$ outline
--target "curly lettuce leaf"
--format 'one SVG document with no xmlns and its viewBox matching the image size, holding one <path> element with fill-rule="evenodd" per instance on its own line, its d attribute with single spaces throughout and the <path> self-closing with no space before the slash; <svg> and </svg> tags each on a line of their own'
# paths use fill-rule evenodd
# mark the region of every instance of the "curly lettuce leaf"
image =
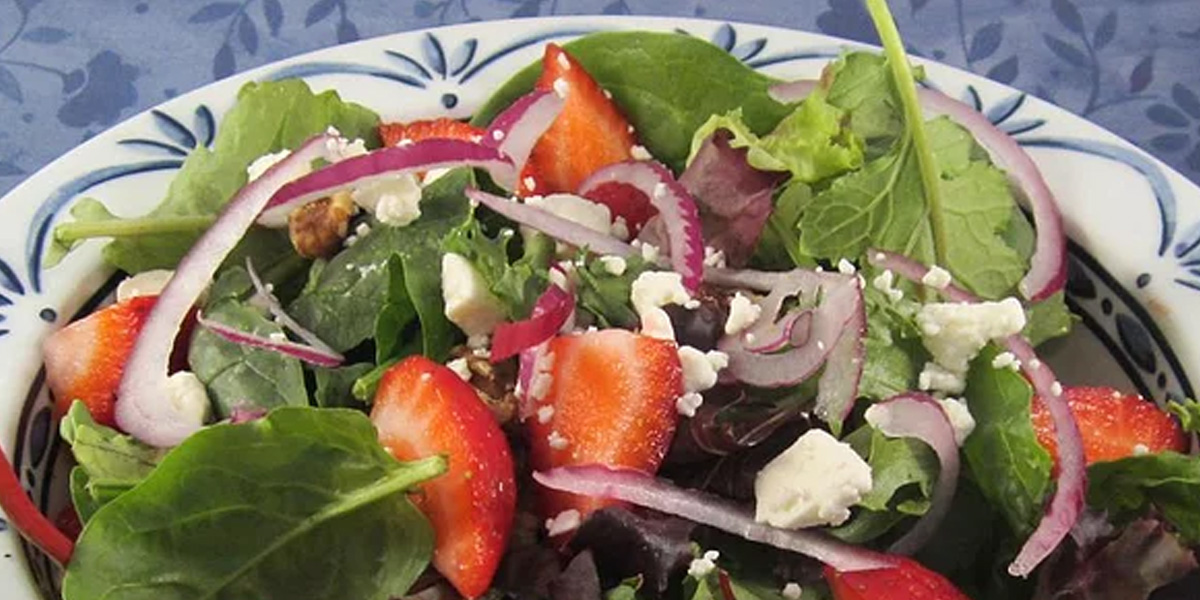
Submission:
<svg viewBox="0 0 1200 600">
<path fill-rule="evenodd" d="M 516 321 L 528 317 L 538 297 L 545 289 L 549 281 L 549 267 L 555 253 L 555 242 L 545 235 L 534 233 L 523 237 L 522 255 L 513 261 L 512 242 L 516 233 L 510 228 L 503 228 L 495 238 L 487 236 L 479 220 L 473 217 L 461 226 L 450 232 L 441 243 L 442 250 L 464 256 L 480 274 L 491 292 L 502 304 L 509 320 Z"/>
<path fill-rule="evenodd" d="M 1197 500 L 1200 496 L 1200 458 L 1172 452 L 1163 452 L 1125 458 L 1115 461 L 1095 463 L 1088 468 L 1088 504 L 1095 508 L 1108 511 L 1111 517 L 1122 521 L 1140 518 L 1154 508 L 1178 533 L 1187 545 L 1200 544 L 1200 514 L 1197 510 Z"/>
<path fill-rule="evenodd" d="M 82 523 L 86 523 L 100 508 L 134 487 L 148 476 L 163 458 L 164 451 L 144 444 L 111 428 L 96 423 L 83 402 L 75 401 L 59 425 L 62 438 L 68 444 L 77 463 L 70 473 L 70 490 L 73 504 Z"/>
</svg>

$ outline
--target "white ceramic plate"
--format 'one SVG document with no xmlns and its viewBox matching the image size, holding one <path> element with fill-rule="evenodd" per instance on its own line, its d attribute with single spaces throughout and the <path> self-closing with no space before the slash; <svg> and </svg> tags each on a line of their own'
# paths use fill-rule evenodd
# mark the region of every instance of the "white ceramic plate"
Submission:
<svg viewBox="0 0 1200 600">
<path fill-rule="evenodd" d="M 87 196 L 99 198 L 122 215 L 138 215 L 156 205 L 189 149 L 210 143 L 222 115 L 230 108 L 241 85 L 250 80 L 302 76 L 318 89 L 335 88 L 346 98 L 374 108 L 387 120 L 446 115 L 464 118 L 515 71 L 538 58 L 545 40 L 563 41 L 590 31 L 617 29 L 676 30 L 714 42 L 753 67 L 782 78 L 814 77 L 826 61 L 851 43 L 819 35 L 769 27 L 671 18 L 580 17 L 487 22 L 399 34 L 319 51 L 247 72 L 169 101 L 98 136 L 45 168 L 0 200 L 0 434 L 0 442 L 18 467 L 22 480 L 45 511 L 54 515 L 65 500 L 66 459 L 50 424 L 49 399 L 42 383 L 40 340 L 80 312 L 90 310 L 110 292 L 112 274 L 101 262 L 98 242 L 91 242 L 54 269 L 45 269 L 40 260 L 53 227 L 75 200 Z M 1012 89 L 948 67 L 927 62 L 930 83 L 981 108 L 1000 127 L 1011 132 L 1033 155 L 1062 206 L 1071 240 L 1070 302 L 1083 321 L 1078 334 L 1048 351 L 1063 381 L 1130 385 L 1157 400 L 1193 396 L 1187 370 L 1200 369 L 1200 320 L 1187 321 L 1188 308 L 1200 300 L 1200 189 L 1134 146 L 1074 115 Z M 10 600 L 58 597 L 51 563 L 27 548 L 10 528 L 0 528 L 0 597 Z"/>
</svg>

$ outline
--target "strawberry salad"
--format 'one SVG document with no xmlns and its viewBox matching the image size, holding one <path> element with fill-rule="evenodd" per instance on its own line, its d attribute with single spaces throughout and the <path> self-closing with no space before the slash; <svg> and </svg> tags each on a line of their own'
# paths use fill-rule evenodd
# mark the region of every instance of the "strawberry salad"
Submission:
<svg viewBox="0 0 1200 600">
<path fill-rule="evenodd" d="M 437 115 L 399 123 L 295 80 L 247 84 L 212 146 L 191 153 L 158 208 L 139 218 L 117 218 L 98 200 L 82 199 L 57 229 L 48 261 L 60 260 L 89 238 L 105 238 L 104 259 L 124 273 L 115 302 L 55 332 L 44 344 L 46 373 L 63 439 L 73 452 L 69 510 L 52 524 L 27 498 L 8 466 L 0 470 L 0 499 L 16 528 L 64 568 L 64 600 L 185 599 L 773 599 L 1150 598 L 1195 589 L 1200 459 L 1188 454 L 1191 435 L 1200 431 L 1200 403 L 1170 402 L 1166 411 L 1126 391 L 1059 382 L 1038 347 L 1068 334 L 1075 320 L 1064 299 L 1066 239 L 1054 199 L 1028 155 L 984 116 L 928 87 L 907 58 L 884 0 L 867 0 L 884 51 L 844 53 L 814 81 L 777 81 L 690 35 L 630 31 L 592 34 L 560 46 L 546 43 L 543 59 L 514 75 L 466 122 Z"/>
</svg>

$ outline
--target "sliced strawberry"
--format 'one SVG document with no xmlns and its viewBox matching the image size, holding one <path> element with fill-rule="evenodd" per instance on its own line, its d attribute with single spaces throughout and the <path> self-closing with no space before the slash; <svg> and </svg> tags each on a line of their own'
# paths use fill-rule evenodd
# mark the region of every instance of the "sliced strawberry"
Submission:
<svg viewBox="0 0 1200 600">
<path fill-rule="evenodd" d="M 854 572 L 839 572 L 828 566 L 824 567 L 824 575 L 831 588 L 834 600 L 969 600 L 969 598 L 944 577 L 910 558 L 895 556 L 896 567 Z"/>
<path fill-rule="evenodd" d="M 565 96 L 565 105 L 558 117 L 537 143 L 523 172 L 517 195 L 525 196 L 564 192 L 573 193 L 585 179 L 601 167 L 632 159 L 632 148 L 637 142 L 629 122 L 600 86 L 573 57 L 559 46 L 551 43 L 546 46 L 542 64 L 543 72 L 536 85 L 537 89 L 551 91 Z M 609 205 L 614 214 L 624 216 L 632 230 L 640 226 L 646 217 L 638 217 L 647 212 L 654 214 L 647 197 L 639 193 L 635 195 L 626 192 L 603 194 L 592 199 Z M 626 208 L 625 204 L 635 204 L 638 208 Z"/>
<path fill-rule="evenodd" d="M 585 197 L 593 201 L 607 206 L 615 219 L 619 217 L 625 220 L 630 236 L 636 236 L 646 221 L 657 214 L 657 210 L 653 207 L 646 195 L 631 185 L 620 182 L 611 182 L 599 186 L 587 193 Z"/>
<path fill-rule="evenodd" d="M 1116 460 L 1144 452 L 1154 453 L 1170 450 L 1181 452 L 1187 450 L 1187 437 L 1172 417 L 1139 395 L 1123 393 L 1108 387 L 1072 387 L 1064 389 L 1064 394 L 1080 429 L 1087 463 Z M 1038 440 L 1053 456 L 1057 457 L 1057 444 L 1051 417 L 1041 397 L 1035 397 L 1032 406 L 1032 418 Z"/>
<path fill-rule="evenodd" d="M 43 344 L 43 351 L 47 382 L 55 401 L 55 416 L 62 417 L 76 399 L 83 401 L 94 419 L 101 424 L 115 427 L 115 411 L 116 393 L 128 355 L 147 316 L 157 300 L 157 296 L 143 296 L 131 298 L 99 310 L 51 335 Z"/>
<path fill-rule="evenodd" d="M 386 123 L 379 125 L 378 129 L 381 139 L 386 147 L 395 146 L 405 140 L 413 142 L 429 139 L 455 139 L 471 141 L 479 141 L 485 132 L 467 123 L 448 118 L 436 118 L 438 119 L 420 120 L 404 123 Z"/>
<path fill-rule="evenodd" d="M 424 357 L 414 356 L 399 363 L 386 372 L 375 396 L 371 418 L 379 431 L 381 443 L 399 460 L 411 460 L 437 454 L 448 455 L 449 467 L 447 473 L 425 484 L 422 494 L 414 495 L 413 500 L 431 522 L 436 536 L 433 564 L 464 597 L 475 598 L 486 592 L 506 547 L 515 514 L 516 492 L 513 459 L 506 439 L 486 406 L 472 387 L 451 370 Z"/>
<path fill-rule="evenodd" d="M 682 390 L 681 369 L 675 344 L 617 329 L 611 329 L 557 337 L 549 343 L 548 352 L 553 356 L 548 391 L 538 403 L 538 415 L 528 420 L 532 466 L 539 471 L 560 466 L 592 463 L 635 468 L 651 473 L 656 472 L 670 445 L 677 419 L 675 403 Z M 613 502 L 543 490 L 540 505 L 544 516 L 550 518 L 567 509 L 576 509 L 584 516 Z M 530 388 L 539 386 L 535 376 Z"/>
</svg>

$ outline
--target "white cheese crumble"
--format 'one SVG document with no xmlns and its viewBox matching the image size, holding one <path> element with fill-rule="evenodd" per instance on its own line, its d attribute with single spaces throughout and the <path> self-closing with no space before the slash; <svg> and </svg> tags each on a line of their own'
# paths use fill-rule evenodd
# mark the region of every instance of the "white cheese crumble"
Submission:
<svg viewBox="0 0 1200 600">
<path fill-rule="evenodd" d="M 993 358 L 992 365 L 993 368 L 998 369 L 1008 368 L 1014 370 L 1018 370 L 1020 367 L 1020 362 L 1013 353 L 1005 351 L 998 354 Z"/>
<path fill-rule="evenodd" d="M 122 302 L 130 298 L 142 296 L 152 296 L 160 294 L 174 274 L 173 270 L 158 269 L 142 272 L 122 280 L 117 286 L 116 297 L 117 302 Z"/>
<path fill-rule="evenodd" d="M 603 266 L 606 272 L 618 277 L 624 274 L 627 268 L 627 263 L 624 257 L 609 255 L 599 257 L 599 260 Z"/>
<path fill-rule="evenodd" d="M 581 515 L 579 511 L 574 509 L 569 509 L 561 512 L 551 519 L 547 519 L 545 526 L 549 537 L 555 537 L 575 530 L 581 525 L 582 521 Z"/>
<path fill-rule="evenodd" d="M 653 263 L 657 262 L 660 252 L 658 247 L 652 244 L 645 243 L 639 240 L 632 240 L 631 245 L 639 250 L 643 258 L 646 262 Z"/>
<path fill-rule="evenodd" d="M 1133 455 L 1138 456 L 1143 456 L 1150 453 L 1149 446 L 1139 443 L 1133 446 L 1132 451 Z"/>
<path fill-rule="evenodd" d="M 211 414 L 211 403 L 204 385 L 195 374 L 189 371 L 179 371 L 169 376 L 167 380 L 167 400 L 175 410 L 174 414 L 180 416 L 185 422 L 203 424 L 208 420 Z"/>
<path fill-rule="evenodd" d="M 642 145 L 635 145 L 631 147 L 630 152 L 631 157 L 635 160 L 644 161 L 653 159 L 653 157 L 649 151 Z"/>
<path fill-rule="evenodd" d="M 693 559 L 690 564 L 688 570 L 688 575 L 693 578 L 698 580 L 706 577 L 712 573 L 716 568 L 716 563 L 720 555 L 718 551 L 714 550 L 708 550 L 699 558 Z"/>
<path fill-rule="evenodd" d="M 787 600 L 800 600 L 803 594 L 802 586 L 794 582 L 789 582 L 781 589 L 781 595 Z"/>
<path fill-rule="evenodd" d="M 965 374 L 949 370 L 934 362 L 927 362 L 918 377 L 918 388 L 924 391 L 933 391 L 953 393 L 961 393 L 965 388 Z"/>
<path fill-rule="evenodd" d="M 268 338 L 273 341 L 278 342 L 286 342 L 288 339 L 286 334 L 282 332 L 272 332 L 268 334 Z"/>
<path fill-rule="evenodd" d="M 895 279 L 894 274 L 890 269 L 886 269 L 872 280 L 872 286 L 877 290 L 886 294 L 891 301 L 895 302 L 901 300 L 904 295 L 903 291 L 894 288 Z"/>
<path fill-rule="evenodd" d="M 728 366 L 729 358 L 727 354 L 716 350 L 705 352 L 690 346 L 683 345 L 677 350 L 682 372 L 683 388 L 685 393 L 700 392 L 710 389 L 717 383 L 719 371 Z"/>
<path fill-rule="evenodd" d="M 539 408 L 536 412 L 537 421 L 541 424 L 546 424 L 552 419 L 555 411 L 555 407 L 547 405 Z"/>
<path fill-rule="evenodd" d="M 479 350 L 486 350 L 490 343 L 490 335 L 486 334 L 477 334 L 473 335 L 469 335 L 467 339 L 467 346 L 478 354 Z"/>
<path fill-rule="evenodd" d="M 366 222 L 362 222 L 355 226 L 355 236 L 362 237 L 367 235 L 370 233 L 371 229 L 370 225 Z"/>
<path fill-rule="evenodd" d="M 1051 394 L 1055 396 L 1061 396 L 1063 393 L 1063 387 L 1060 382 L 1056 381 L 1051 384 L 1050 390 Z"/>
<path fill-rule="evenodd" d="M 536 181 L 534 177 L 530 176 L 527 176 L 522 179 L 523 184 L 527 190 L 534 190 L 536 187 Z"/>
<path fill-rule="evenodd" d="M 502 304 L 490 291 L 482 276 L 464 256 L 454 253 L 445 253 L 442 258 L 442 270 L 441 279 L 445 316 L 469 336 L 487 335 L 499 324 L 505 321 L 505 314 Z"/>
<path fill-rule="evenodd" d="M 857 271 L 856 266 L 845 258 L 841 258 L 836 265 L 839 272 L 845 275 L 854 275 Z"/>
<path fill-rule="evenodd" d="M 502 141 L 505 135 L 504 131 L 500 129 L 496 129 L 491 132 L 491 136 L 494 141 Z"/>
<path fill-rule="evenodd" d="M 606 206 L 573 194 L 551 194 L 544 196 L 531 196 L 524 200 L 525 204 L 543 209 L 555 215 L 574 222 L 600 233 L 609 234 L 612 224 L 611 210 Z M 558 243 L 556 247 L 560 257 L 573 254 L 568 244 Z M 527 228 L 523 228 L 524 232 L 528 234 Z"/>
<path fill-rule="evenodd" d="M 674 339 L 674 331 L 668 315 L 660 308 L 671 304 L 685 305 L 692 299 L 682 282 L 682 277 L 679 273 L 668 271 L 647 271 L 640 274 L 631 287 L 631 303 L 641 318 L 643 334 L 662 339 Z"/>
<path fill-rule="evenodd" d="M 849 445 L 839 441 L 824 430 L 810 429 L 790 447 L 767 464 L 758 474 L 755 481 L 756 521 L 783 528 L 793 529 L 823 525 L 839 525 L 849 518 L 851 509 L 872 487 L 871 468 Z"/>
<path fill-rule="evenodd" d="M 937 400 L 953 429 L 956 444 L 961 447 L 967 438 L 975 429 L 976 423 L 964 399 L 954 398 L 945 398 Z"/>
<path fill-rule="evenodd" d="M 934 265 L 924 274 L 921 281 L 925 285 L 937 289 L 944 289 L 952 283 L 952 276 L 948 271 L 939 266 Z"/>
<path fill-rule="evenodd" d="M 705 246 L 705 255 L 703 260 L 703 264 L 708 267 L 717 268 L 725 268 L 727 263 L 724 251 Z"/>
<path fill-rule="evenodd" d="M 569 92 L 570 86 L 569 82 L 562 78 L 558 78 L 553 81 L 552 87 L 556 95 L 561 98 L 565 98 Z"/>
<path fill-rule="evenodd" d="M 556 56 L 556 61 L 559 65 L 559 66 L 565 70 L 571 70 L 571 64 L 565 53 L 561 53 Z"/>
<path fill-rule="evenodd" d="M 677 413 L 688 418 L 694 417 L 697 411 L 703 404 L 704 399 L 701 394 L 694 392 L 690 392 L 682 395 L 677 399 L 675 405 Z"/>
<path fill-rule="evenodd" d="M 742 332 L 758 321 L 761 316 L 762 308 L 748 297 L 740 292 L 736 292 L 730 303 L 729 315 L 724 325 L 724 332 L 728 335 L 733 335 Z"/>
<path fill-rule="evenodd" d="M 472 377 L 472 374 L 467 361 L 465 358 L 457 358 L 446 363 L 446 366 L 463 380 L 466 381 L 470 381 Z"/>
<path fill-rule="evenodd" d="M 543 400 L 548 393 L 553 382 L 553 370 L 555 359 L 555 353 L 544 351 L 538 354 L 533 367 L 533 373 L 530 378 L 529 387 L 530 385 L 529 394 L 535 400 Z"/>
<path fill-rule="evenodd" d="M 421 213 L 419 204 L 422 196 L 422 189 L 415 175 L 405 174 L 392 177 L 388 177 L 369 182 L 355 189 L 351 195 L 355 203 L 374 215 L 382 223 L 393 226 L 400 227 L 407 225 L 419 218 Z"/>
<path fill-rule="evenodd" d="M 927 389 L 952 393 L 960 393 L 970 362 L 990 340 L 1002 338 L 1019 333 L 1026 325 L 1026 316 L 1020 301 L 1012 297 L 996 302 L 962 303 L 932 303 L 924 305 L 916 315 L 917 324 L 922 334 L 923 344 L 933 357 L 933 363 L 942 369 L 929 372 Z M 945 377 L 946 387 L 933 382 L 942 375 L 942 371 L 955 375 L 957 382 Z M 928 363 L 925 370 L 931 370 Z"/>
<path fill-rule="evenodd" d="M 260 156 L 248 165 L 247 170 L 248 182 L 251 182 L 261 177 L 268 170 L 273 166 L 286 158 L 292 154 L 290 150 L 285 149 L 275 153 L 270 153 Z M 303 165 L 303 169 L 297 168 L 297 172 L 293 174 L 293 178 L 307 174 L 310 170 L 307 165 Z"/>
<path fill-rule="evenodd" d="M 547 438 L 548 443 L 551 448 L 557 450 L 562 450 L 566 448 L 570 442 L 556 430 L 550 432 Z"/>
<path fill-rule="evenodd" d="M 614 219 L 609 231 L 612 236 L 622 240 L 627 240 L 630 236 L 630 231 L 627 222 L 624 217 L 616 216 Z"/>
</svg>

